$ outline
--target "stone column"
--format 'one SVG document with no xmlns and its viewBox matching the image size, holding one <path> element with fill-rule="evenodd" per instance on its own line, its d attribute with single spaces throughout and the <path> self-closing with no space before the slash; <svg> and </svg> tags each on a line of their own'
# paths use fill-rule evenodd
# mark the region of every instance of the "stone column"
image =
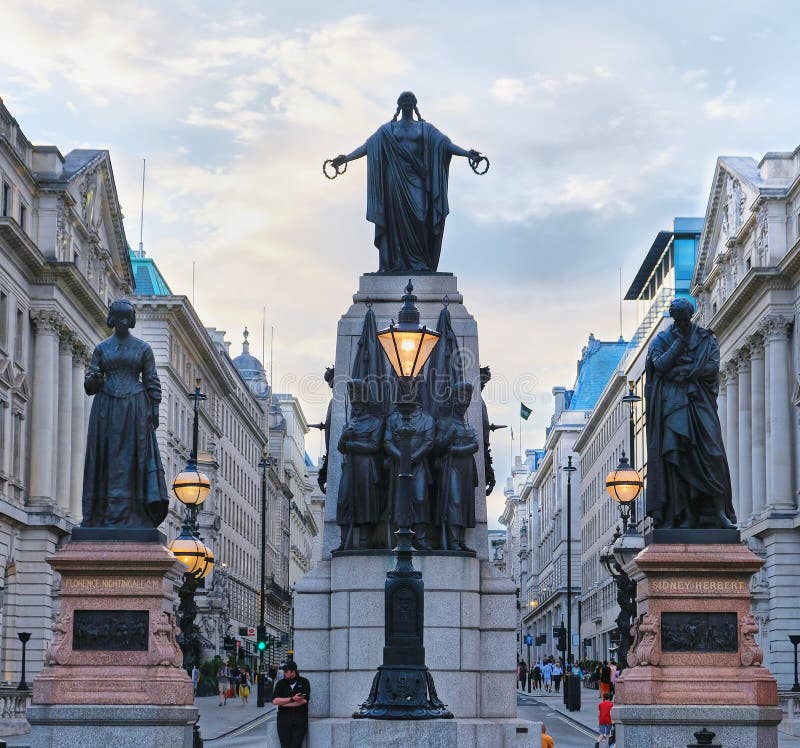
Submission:
<svg viewBox="0 0 800 748">
<path fill-rule="evenodd" d="M 71 333 L 64 331 L 59 335 L 57 428 L 56 471 L 56 499 L 60 508 L 66 515 L 70 509 L 72 460 L 71 455 L 72 433 L 71 429 L 72 409 L 72 353 L 73 339 Z"/>
<path fill-rule="evenodd" d="M 721 365 L 719 377 L 719 391 L 717 401 L 717 406 L 723 440 L 727 451 L 727 381 L 725 369 Z"/>
<path fill-rule="evenodd" d="M 751 352 L 751 433 L 752 439 L 751 458 L 752 480 L 752 512 L 755 517 L 765 508 L 767 490 L 766 483 L 766 439 L 764 342 L 761 334 L 757 333 L 748 338 Z"/>
<path fill-rule="evenodd" d="M 84 345 L 76 341 L 73 347 L 72 368 L 72 404 L 71 438 L 72 444 L 71 461 L 70 513 L 74 522 L 79 522 L 82 518 L 82 496 L 83 476 L 86 434 L 84 427 L 85 421 L 84 411 L 85 395 L 83 387 L 85 367 L 87 352 Z"/>
<path fill-rule="evenodd" d="M 726 422 L 727 437 L 726 442 L 726 451 L 729 465 L 732 490 L 733 504 L 738 516 L 740 503 L 739 484 L 739 402 L 737 368 L 735 360 L 725 364 L 727 377 Z"/>
<path fill-rule="evenodd" d="M 739 496 L 737 515 L 738 522 L 744 524 L 752 514 L 753 505 L 752 488 L 752 439 L 751 376 L 750 349 L 745 345 L 738 353 L 737 357 L 738 375 L 738 399 L 739 421 L 738 446 L 738 474 Z"/>
<path fill-rule="evenodd" d="M 32 503 L 53 503 L 53 477 L 56 464 L 53 449 L 53 434 L 56 417 L 56 383 L 54 377 L 57 364 L 59 316 L 53 311 L 42 310 L 31 313 L 31 320 L 35 331 L 32 396 L 32 415 L 29 495 Z"/>
<path fill-rule="evenodd" d="M 769 394 L 767 417 L 767 436 L 769 448 L 769 472 L 770 488 L 768 503 L 772 508 L 783 511 L 791 511 L 794 507 L 794 500 L 792 492 L 792 438 L 790 408 L 791 394 L 789 390 L 789 354 L 788 333 L 792 320 L 786 316 L 768 316 L 764 321 L 764 334 L 766 345 L 766 357 Z"/>
</svg>

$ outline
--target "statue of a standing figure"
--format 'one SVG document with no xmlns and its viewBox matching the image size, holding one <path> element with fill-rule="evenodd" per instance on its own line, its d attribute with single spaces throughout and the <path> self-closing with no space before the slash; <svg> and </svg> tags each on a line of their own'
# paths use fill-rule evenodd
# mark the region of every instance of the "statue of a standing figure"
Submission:
<svg viewBox="0 0 800 748">
<path fill-rule="evenodd" d="M 332 178 L 341 173 L 348 162 L 367 155 L 367 220 L 375 225 L 374 243 L 379 252 L 379 272 L 415 270 L 420 271 L 436 271 L 439 261 L 445 221 L 449 212 L 448 195 L 448 176 L 451 157 L 455 155 L 467 158 L 476 173 L 485 173 L 489 162 L 476 150 L 466 150 L 456 145 L 445 135 L 420 117 L 415 94 L 405 91 L 398 98 L 395 118 L 382 126 L 363 144 L 347 155 L 339 155 L 329 162 L 336 171 Z M 478 164 L 486 162 L 485 170 L 478 172 Z"/>
<path fill-rule="evenodd" d="M 330 438 L 332 411 L 332 399 L 328 404 L 325 421 L 321 424 L 324 435 L 325 453 L 318 474 L 317 479 L 318 485 L 323 494 L 326 493 L 328 474 L 328 468 L 330 444 Z M 324 379 L 332 390 L 334 384 L 335 366 L 325 368 Z"/>
<path fill-rule="evenodd" d="M 109 528 L 152 528 L 161 524 L 168 512 L 168 495 L 155 430 L 158 426 L 161 388 L 153 353 L 149 344 L 131 335 L 129 331 L 135 326 L 136 317 L 134 305 L 126 300 L 116 300 L 109 307 L 107 325 L 114 329 L 114 334 L 96 346 L 83 385 L 87 394 L 94 397 L 90 415 L 86 449 L 82 502 L 83 514 L 82 527 Z"/>
<path fill-rule="evenodd" d="M 366 549 L 376 524 L 380 522 L 383 510 L 380 487 L 381 468 L 380 449 L 384 426 L 384 418 L 377 413 L 377 407 L 372 401 L 367 381 L 355 379 L 348 382 L 348 392 L 351 404 L 351 416 L 339 439 L 338 449 L 344 456 L 337 502 L 337 520 L 341 533 L 341 542 L 337 550 L 344 550 L 352 546 L 352 530 L 356 524 L 359 529 L 359 548 Z"/>
<path fill-rule="evenodd" d="M 702 526 L 733 529 L 736 521 L 732 500 L 730 476 L 717 409 L 720 358 L 718 344 L 712 332 L 691 322 L 693 307 L 689 299 L 679 298 L 671 303 L 669 312 L 674 321 L 668 329 L 658 334 L 650 346 L 646 359 L 647 476 L 646 509 L 656 528 L 694 528 Z"/>
<path fill-rule="evenodd" d="M 473 395 L 473 388 L 470 383 L 460 382 L 453 386 L 451 415 L 440 417 L 437 423 L 436 438 L 437 464 L 439 468 L 438 494 L 434 516 L 434 521 L 445 528 L 447 550 L 471 551 L 465 544 L 465 529 L 475 527 L 475 488 L 479 485 L 475 454 L 480 449 L 476 432 L 464 419 Z"/>
<path fill-rule="evenodd" d="M 431 519 L 430 487 L 432 482 L 432 475 L 429 464 L 429 456 L 434 446 L 435 426 L 433 418 L 422 410 L 421 403 L 417 400 L 415 409 L 409 420 L 414 433 L 410 438 L 410 450 L 413 480 L 412 495 L 410 499 L 411 525 L 414 534 L 413 543 L 416 550 L 430 550 L 431 546 L 428 541 L 427 532 Z M 397 493 L 399 483 L 396 479 L 401 458 L 398 433 L 402 426 L 403 421 L 400 413 L 395 411 L 388 417 L 383 449 L 392 464 L 392 478 L 391 482 L 392 506 L 389 519 L 396 525 L 404 526 L 403 519 L 396 514 L 399 505 Z"/>
</svg>

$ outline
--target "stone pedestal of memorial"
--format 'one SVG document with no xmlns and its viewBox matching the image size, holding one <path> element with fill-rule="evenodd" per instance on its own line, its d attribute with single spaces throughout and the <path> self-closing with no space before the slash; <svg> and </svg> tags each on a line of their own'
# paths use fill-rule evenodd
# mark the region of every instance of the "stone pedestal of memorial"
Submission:
<svg viewBox="0 0 800 748">
<path fill-rule="evenodd" d="M 83 748 L 165 748 L 191 748 L 192 730 L 198 715 L 188 674 L 181 668 L 182 655 L 176 641 L 177 630 L 172 613 L 175 584 L 184 568 L 160 542 L 126 542 L 118 541 L 72 541 L 46 560 L 61 577 L 60 610 L 53 625 L 54 639 L 45 656 L 45 666 L 33 682 L 33 700 L 27 714 L 31 727 L 31 748 L 63 748 L 79 745 Z M 158 536 L 155 530 L 142 532 Z"/>
<path fill-rule="evenodd" d="M 363 274 L 352 306 L 339 321 L 331 425 L 323 560 L 297 584 L 295 599 L 295 659 L 312 686 L 308 748 L 378 746 L 406 746 L 411 742 L 456 748 L 480 746 L 541 746 L 541 724 L 518 720 L 514 674 L 516 659 L 516 600 L 514 584 L 488 563 L 485 486 L 475 488 L 476 527 L 467 531 L 466 543 L 475 553 L 442 551 L 414 552 L 413 567 L 422 571 L 424 584 L 424 640 L 426 663 L 433 676 L 439 697 L 455 718 L 419 721 L 352 719 L 353 714 L 369 693 L 384 647 L 384 586 L 387 571 L 395 567 L 395 557 L 389 550 L 355 550 L 331 553 L 341 542 L 335 514 L 343 457 L 335 449 L 347 418 L 346 388 L 369 304 L 376 315 L 378 329 L 396 319 L 404 286 L 411 277 L 422 323 L 434 329 L 443 304 L 447 303 L 465 366 L 466 380 L 473 384 L 475 393 L 466 418 L 479 436 L 481 446 L 475 456 L 480 480 L 484 475 L 477 322 L 466 310 L 455 277 L 450 273 L 405 274 Z"/>
<path fill-rule="evenodd" d="M 629 666 L 618 679 L 612 717 L 617 725 L 618 745 L 622 748 L 673 748 L 694 743 L 693 733 L 705 727 L 716 734 L 714 742 L 729 748 L 777 748 L 777 725 L 781 719 L 775 678 L 762 665 L 763 655 L 755 638 L 759 628 L 750 610 L 750 579 L 764 562 L 741 543 L 698 544 L 656 542 L 646 547 L 629 565 L 629 575 L 638 582 L 638 616 L 634 631 L 634 642 L 628 655 Z"/>
</svg>

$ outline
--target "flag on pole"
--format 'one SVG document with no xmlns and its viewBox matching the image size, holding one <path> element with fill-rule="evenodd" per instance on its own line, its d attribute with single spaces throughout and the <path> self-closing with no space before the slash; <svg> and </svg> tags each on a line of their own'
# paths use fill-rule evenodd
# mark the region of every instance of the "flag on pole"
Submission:
<svg viewBox="0 0 800 748">
<path fill-rule="evenodd" d="M 520 406 L 520 418 L 521 418 L 527 421 L 532 412 L 532 409 L 528 407 L 523 403 L 521 401 Z"/>
</svg>

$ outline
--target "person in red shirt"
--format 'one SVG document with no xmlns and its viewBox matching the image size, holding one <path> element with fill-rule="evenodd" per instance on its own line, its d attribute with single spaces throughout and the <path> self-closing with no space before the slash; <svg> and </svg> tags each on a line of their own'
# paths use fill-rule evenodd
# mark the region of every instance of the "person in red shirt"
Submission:
<svg viewBox="0 0 800 748">
<path fill-rule="evenodd" d="M 599 716 L 599 732 L 601 736 L 610 736 L 612 727 L 611 710 L 613 708 L 613 704 L 610 693 L 605 693 L 602 701 L 598 704 Z"/>
</svg>

